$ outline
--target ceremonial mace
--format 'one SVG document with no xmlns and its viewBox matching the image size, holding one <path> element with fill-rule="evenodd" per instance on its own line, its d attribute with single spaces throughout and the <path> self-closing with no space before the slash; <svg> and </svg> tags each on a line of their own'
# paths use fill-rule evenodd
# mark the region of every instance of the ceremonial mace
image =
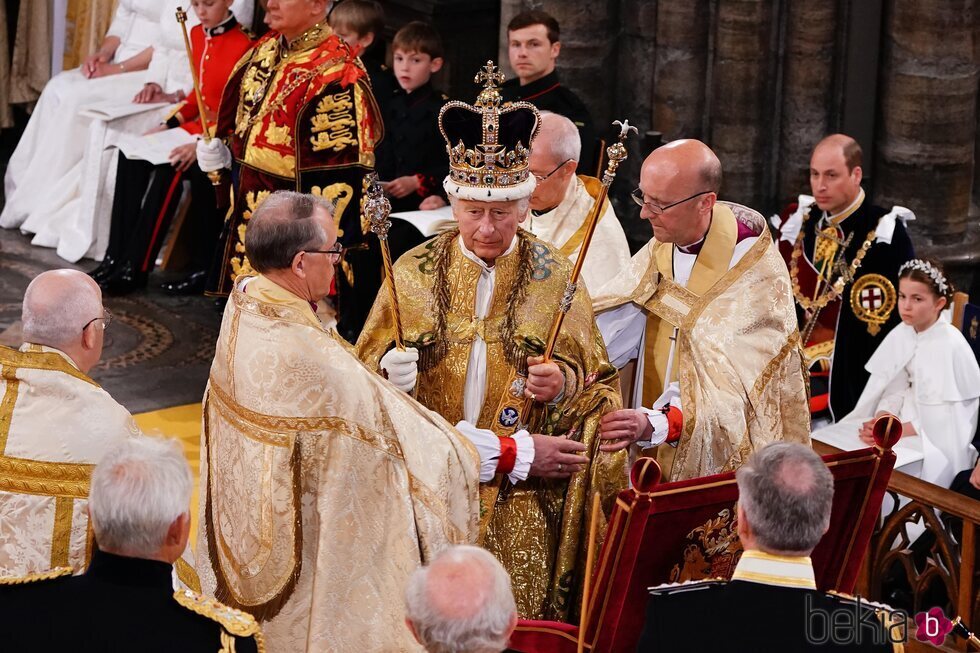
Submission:
<svg viewBox="0 0 980 653">
<path fill-rule="evenodd" d="M 198 71 L 194 64 L 191 46 L 186 26 L 188 15 L 186 11 L 179 5 L 176 10 L 176 18 L 181 27 L 186 51 L 191 70 L 195 95 L 197 99 L 200 120 L 202 128 L 202 136 L 206 144 L 211 141 L 212 135 L 207 123 L 206 110 L 201 93 Z M 217 170 L 216 171 L 208 172 L 207 175 L 213 186 L 219 186 L 221 183 L 221 172 Z"/>
<path fill-rule="evenodd" d="M 372 172 L 365 177 L 364 182 L 366 197 L 364 204 L 364 211 L 370 221 L 372 232 L 378 236 L 382 251 L 385 282 L 390 298 L 396 348 L 400 351 L 404 351 L 400 313 L 393 273 L 393 269 L 388 240 L 388 234 L 391 224 L 389 217 L 391 210 L 391 205 L 389 200 L 385 195 L 377 174 Z"/>
<path fill-rule="evenodd" d="M 639 133 L 627 120 L 621 121 L 616 120 L 611 124 L 619 126 L 620 132 L 617 141 L 606 148 L 608 163 L 602 178 L 600 189 L 592 207 L 579 254 L 561 300 L 543 355 L 544 361 L 549 361 L 553 355 L 559 333 L 565 317 L 572 305 L 582 267 L 611 185 L 617 172 L 618 166 L 629 156 L 624 143 L 630 132 Z M 527 425 L 529 415 L 533 402 L 530 398 L 525 398 L 521 414 L 520 424 Z"/>
</svg>

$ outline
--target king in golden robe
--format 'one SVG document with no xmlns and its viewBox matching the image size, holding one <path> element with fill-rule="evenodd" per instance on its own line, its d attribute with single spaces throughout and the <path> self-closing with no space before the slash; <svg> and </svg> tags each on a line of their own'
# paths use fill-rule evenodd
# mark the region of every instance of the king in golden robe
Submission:
<svg viewBox="0 0 980 653">
<path fill-rule="evenodd" d="M 568 619 L 573 613 L 583 577 L 591 494 L 600 492 L 606 515 L 617 492 L 626 487 L 625 455 L 599 452 L 597 427 L 602 414 L 620 406 L 616 370 L 609 364 L 584 285 L 568 295 L 565 291 L 573 266 L 557 249 L 518 227 L 527 215 L 535 180 L 528 170 L 528 149 L 538 128 L 538 112 L 526 102 L 501 106 L 498 74 L 490 62 L 476 80 L 486 85 L 474 106 L 451 101 L 440 112 L 440 127 L 450 152 L 451 172 L 444 182 L 459 227 L 404 254 L 393 267 L 406 351 L 395 350 L 396 335 L 389 294 L 379 294 L 357 345 L 357 354 L 369 368 L 377 370 L 470 437 L 481 453 L 481 544 L 498 557 L 510 574 L 519 613 L 526 618 Z M 551 361 L 540 358 L 561 301 L 571 303 Z M 524 400 L 531 400 L 531 411 L 522 416 Z"/>
</svg>

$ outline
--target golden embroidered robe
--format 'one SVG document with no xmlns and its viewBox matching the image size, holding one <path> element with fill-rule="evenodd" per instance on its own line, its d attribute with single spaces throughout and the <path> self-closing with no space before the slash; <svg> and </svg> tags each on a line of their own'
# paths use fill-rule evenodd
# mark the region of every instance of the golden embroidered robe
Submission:
<svg viewBox="0 0 980 653">
<path fill-rule="evenodd" d="M 198 534 L 197 565 L 203 591 L 260 619 L 270 652 L 420 651 L 405 624 L 401 596 L 410 573 L 447 545 L 474 542 L 477 534 L 479 459 L 475 448 L 442 419 L 365 368 L 335 331 L 323 328 L 308 303 L 261 276 L 250 279 L 245 292 L 235 288 L 226 307 L 204 403 L 201 455 L 201 523 Z"/>
<path fill-rule="evenodd" d="M 679 328 L 670 379 L 679 383 L 684 418 L 682 434 L 675 452 L 662 444 L 657 456 L 671 481 L 705 476 L 737 469 L 752 451 L 778 439 L 809 444 L 808 378 L 806 374 L 788 274 L 761 215 L 743 206 L 719 202 L 715 205 L 711 225 L 686 287 L 673 282 L 673 245 L 652 240 L 634 256 L 628 269 L 603 288 L 593 307 L 599 313 L 631 302 L 647 313 L 642 405 L 649 407 L 662 391 L 673 329 Z M 729 269 L 736 243 L 737 219 L 760 235 L 745 255 Z"/>
<path fill-rule="evenodd" d="M 627 485 L 626 455 L 598 452 L 598 425 L 601 415 L 620 406 L 617 371 L 609 364 L 593 315 L 585 286 L 578 288 L 558 340 L 554 357 L 567 377 L 564 395 L 558 404 L 544 408 L 538 403 L 531 415 L 530 432 L 569 436 L 585 444 L 592 464 L 569 481 L 532 478 L 513 486 L 499 477 L 481 487 L 481 520 L 485 529 L 482 544 L 498 558 L 510 574 L 519 613 L 526 618 L 568 619 L 576 610 L 584 566 L 590 498 L 596 490 L 602 495 L 604 515 L 608 515 L 614 496 Z M 486 396 L 476 427 L 491 429 L 499 418 L 501 399 L 510 387 L 516 369 L 526 368 L 526 357 L 543 351 L 572 266 L 555 248 L 520 230 L 516 247 L 495 261 L 495 283 L 489 311 L 484 320 L 474 320 L 476 290 L 482 267 L 462 254 L 457 230 L 439 236 L 404 254 L 394 266 L 405 344 L 420 349 L 417 399 L 454 424 L 463 418 L 463 393 L 471 347 L 478 332 L 487 344 Z M 393 346 L 394 337 L 388 293 L 380 293 L 357 344 L 357 353 L 370 369 L 379 370 L 380 358 Z"/>
<path fill-rule="evenodd" d="M 126 438 L 139 433 L 131 415 L 94 381 L 79 370 L 68 356 L 56 349 L 28 343 L 16 350 L 0 346 L 0 517 L 0 576 L 23 576 L 69 566 L 78 571 L 84 570 L 91 556 L 93 542 L 86 509 L 92 468 L 108 450 Z"/>
<path fill-rule="evenodd" d="M 244 241 L 248 220 L 264 198 L 276 190 L 291 190 L 323 196 L 333 204 L 338 236 L 345 246 L 362 242 L 364 238 L 360 214 L 363 176 L 374 168 L 374 147 L 381 139 L 384 127 L 364 68 L 345 43 L 325 25 L 313 28 L 290 43 L 273 31 L 261 38 L 236 66 L 224 89 L 217 118 L 216 137 L 225 139 L 233 156 L 233 203 L 226 227 L 220 260 L 209 280 L 210 292 L 228 295 L 237 276 L 253 273 L 245 252 Z M 351 294 L 344 295 L 346 276 L 338 275 L 343 300 L 355 301 Z"/>
</svg>

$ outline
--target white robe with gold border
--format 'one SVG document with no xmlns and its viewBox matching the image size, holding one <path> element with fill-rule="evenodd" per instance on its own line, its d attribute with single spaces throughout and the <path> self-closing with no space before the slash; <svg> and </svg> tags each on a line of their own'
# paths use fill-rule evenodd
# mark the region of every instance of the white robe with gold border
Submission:
<svg viewBox="0 0 980 653">
<path fill-rule="evenodd" d="M 126 438 L 139 433 L 131 415 L 104 390 L 79 370 L 67 355 L 53 348 L 26 344 L 18 351 L 0 346 L 0 505 L 0 576 L 22 576 L 68 565 L 77 571 L 84 569 L 90 556 L 92 543 L 86 508 L 91 469 L 108 450 Z"/>
<path fill-rule="evenodd" d="M 201 525 L 198 536 L 197 565 L 204 592 L 253 614 L 261 621 L 270 652 L 421 651 L 404 623 L 403 591 L 410 572 L 449 545 L 477 540 L 479 457 L 475 449 L 445 421 L 365 367 L 335 331 L 322 327 L 309 304 L 260 275 L 238 284 L 227 304 L 206 394 L 201 453 Z"/>
</svg>

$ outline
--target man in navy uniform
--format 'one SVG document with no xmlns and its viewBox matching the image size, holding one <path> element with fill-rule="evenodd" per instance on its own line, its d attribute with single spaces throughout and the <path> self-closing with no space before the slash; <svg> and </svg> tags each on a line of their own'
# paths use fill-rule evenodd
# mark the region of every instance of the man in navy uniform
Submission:
<svg viewBox="0 0 980 653">
<path fill-rule="evenodd" d="M 730 582 L 719 580 L 660 586 L 652 590 L 638 652 L 726 650 L 733 653 L 765 651 L 792 652 L 826 650 L 874 652 L 892 651 L 892 642 L 904 640 L 904 616 L 858 598 L 817 591 L 810 555 L 829 526 L 834 490 L 833 476 L 820 457 L 809 447 L 796 443 L 776 442 L 756 451 L 736 473 L 739 492 L 737 528 L 744 550 Z M 853 628 L 840 627 L 846 620 Z"/>
<path fill-rule="evenodd" d="M 580 131 L 582 150 L 579 160 L 578 174 L 596 175 L 596 135 L 593 123 L 586 106 L 576 94 L 560 83 L 556 67 L 556 61 L 561 49 L 559 24 L 556 19 L 544 11 L 531 10 L 517 14 L 508 25 L 508 49 L 509 61 L 517 77 L 502 84 L 500 91 L 504 101 L 528 101 L 539 109 L 563 115 L 572 121 Z"/>
<path fill-rule="evenodd" d="M 72 577 L 69 569 L 59 569 L 27 578 L 0 578 L 0 626 L 4 651 L 122 651 L 199 653 L 226 651 L 245 653 L 264 651 L 262 635 L 255 618 L 190 590 L 173 588 L 173 569 L 187 545 L 190 523 L 189 507 L 193 478 L 178 441 L 141 437 L 128 439 L 109 451 L 92 472 L 89 503 L 90 519 L 98 546 L 86 573 Z"/>
</svg>

